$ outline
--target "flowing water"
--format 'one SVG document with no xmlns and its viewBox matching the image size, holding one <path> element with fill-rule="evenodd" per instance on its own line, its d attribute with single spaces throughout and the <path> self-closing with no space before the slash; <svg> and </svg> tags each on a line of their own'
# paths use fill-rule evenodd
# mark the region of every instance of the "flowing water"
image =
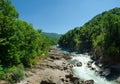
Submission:
<svg viewBox="0 0 120 84">
<path fill-rule="evenodd" d="M 94 80 L 94 84 L 117 84 L 115 82 L 111 81 L 107 81 L 104 77 L 100 77 L 98 73 L 97 74 L 94 70 L 90 70 L 92 69 L 88 68 L 87 64 L 89 60 L 90 62 L 91 60 L 90 56 L 81 54 L 75 54 L 75 56 L 70 60 L 73 61 L 77 61 L 82 63 L 82 66 L 80 67 L 75 66 L 73 67 L 73 71 L 75 75 L 76 76 L 81 79 L 84 80 Z M 95 65 L 93 63 L 92 66 L 96 68 L 97 69 L 99 68 Z"/>
</svg>

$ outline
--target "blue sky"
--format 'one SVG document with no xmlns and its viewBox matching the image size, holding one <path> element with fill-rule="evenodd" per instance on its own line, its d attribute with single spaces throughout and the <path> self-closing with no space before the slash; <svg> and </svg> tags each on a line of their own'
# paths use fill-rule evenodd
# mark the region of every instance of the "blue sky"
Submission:
<svg viewBox="0 0 120 84">
<path fill-rule="evenodd" d="M 76 27 L 79 27 L 83 25 L 91 19 L 96 15 L 103 12 L 104 11 L 111 9 L 115 7 L 120 7 L 120 0 L 12 0 L 13 5 L 15 6 L 19 13 L 19 18 L 28 22 L 28 23 L 32 23 L 35 29 L 42 29 L 42 31 L 47 32 L 57 33 L 62 34 L 66 33 L 67 31 Z"/>
</svg>

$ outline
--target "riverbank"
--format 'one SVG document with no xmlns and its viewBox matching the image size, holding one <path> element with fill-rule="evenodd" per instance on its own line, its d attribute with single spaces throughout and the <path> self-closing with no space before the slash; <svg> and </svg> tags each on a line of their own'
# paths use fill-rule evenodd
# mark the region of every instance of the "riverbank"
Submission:
<svg viewBox="0 0 120 84">
<path fill-rule="evenodd" d="M 75 65 L 76 64 L 72 63 L 69 61 L 67 60 L 71 60 L 74 56 L 74 55 L 67 52 L 65 52 L 58 48 L 54 47 L 52 47 L 49 52 L 50 57 L 46 59 L 42 60 L 39 60 L 38 64 L 37 64 L 31 68 L 26 69 L 26 77 L 20 82 L 16 84 L 94 84 L 94 80 L 84 80 L 84 81 L 74 75 L 73 68 L 75 66 L 80 67 L 82 66 L 81 62 L 79 62 Z"/>
<path fill-rule="evenodd" d="M 95 83 L 99 78 L 102 82 L 102 78 L 98 77 L 96 78 L 95 72 L 96 73 L 100 72 L 98 71 L 97 71 L 95 67 L 91 66 L 93 65 L 93 61 L 90 60 L 90 56 L 82 54 L 75 54 L 76 55 L 66 52 L 62 51 L 61 49 L 57 48 L 54 46 L 55 47 L 51 47 L 50 51 L 48 52 L 50 56 L 48 57 L 50 58 L 39 60 L 39 62 L 38 63 L 30 68 L 26 68 L 26 74 L 23 80 L 15 84 L 97 84 Z M 4 81 L 0 81 L 0 84 L 10 84 Z M 120 77 L 117 80 L 119 84 Z M 74 60 L 72 61 L 68 61 L 71 60 L 74 58 Z M 105 83 L 108 84 L 112 84 L 110 83 Z M 95 78 L 91 78 L 94 77 L 95 77 Z"/>
<path fill-rule="evenodd" d="M 42 60 L 38 60 L 40 61 L 35 65 L 33 67 L 26 69 L 26 77 L 20 82 L 16 84 L 73 84 L 75 77 L 73 77 L 72 69 L 72 65 L 68 63 L 68 61 L 66 60 L 71 58 L 71 54 L 65 53 L 59 49 L 55 47 L 52 47 L 50 51 L 49 52 L 50 57 L 46 59 Z"/>
</svg>

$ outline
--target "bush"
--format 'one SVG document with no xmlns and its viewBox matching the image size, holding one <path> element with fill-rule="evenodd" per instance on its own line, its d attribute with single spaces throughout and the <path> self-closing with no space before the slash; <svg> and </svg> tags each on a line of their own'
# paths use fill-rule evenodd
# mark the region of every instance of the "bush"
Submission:
<svg viewBox="0 0 120 84">
<path fill-rule="evenodd" d="M 10 72 L 6 75 L 8 76 L 7 79 L 12 83 L 17 82 L 23 79 L 25 75 L 25 73 L 23 65 L 19 64 L 21 65 L 16 66 L 18 67 L 12 66 L 14 67 L 9 68 L 8 72 Z"/>
<path fill-rule="evenodd" d="M 6 77 L 6 75 L 4 71 L 2 66 L 0 64 L 0 79 L 5 79 Z"/>
</svg>

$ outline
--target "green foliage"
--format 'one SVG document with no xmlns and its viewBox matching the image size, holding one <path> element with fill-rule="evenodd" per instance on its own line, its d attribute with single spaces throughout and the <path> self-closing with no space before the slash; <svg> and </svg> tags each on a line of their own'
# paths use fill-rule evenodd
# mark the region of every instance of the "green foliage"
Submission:
<svg viewBox="0 0 120 84">
<path fill-rule="evenodd" d="M 108 11 L 106 11 L 96 16 L 84 25 L 82 26 L 84 27 L 79 27 L 69 31 L 65 34 L 60 37 L 59 44 L 61 46 L 67 48 L 71 50 L 75 50 L 83 52 L 94 50 L 95 53 L 98 49 L 101 53 L 98 53 L 102 55 L 101 57 L 104 59 L 108 59 L 108 58 L 112 60 L 114 58 L 115 60 L 113 61 L 116 61 L 116 58 L 119 63 L 120 61 L 120 60 L 117 59 L 120 58 L 120 44 L 119 46 L 120 42 L 120 8 L 115 8 L 113 9 L 112 9 Z"/>
<path fill-rule="evenodd" d="M 6 73 L 4 71 L 2 66 L 0 64 L 0 79 L 5 79 L 6 77 Z"/>
<path fill-rule="evenodd" d="M 30 66 L 32 65 L 31 61 L 37 56 L 39 56 L 44 53 L 46 53 L 50 45 L 50 40 L 44 36 L 42 35 L 41 30 L 37 31 L 34 29 L 32 25 L 27 23 L 27 22 L 17 19 L 16 18 L 18 17 L 18 13 L 17 12 L 9 0 L 3 0 L 1 1 L 0 2 L 1 9 L 0 12 L 0 52 L 1 50 L 0 57 L 0 63 L 4 66 L 8 66 L 19 65 L 17 64 L 22 63 L 26 66 Z"/>
<path fill-rule="evenodd" d="M 63 47 L 67 48 L 73 51 L 75 50 L 83 52 L 85 51 L 89 51 L 87 50 L 91 48 L 91 42 L 90 38 L 88 34 L 89 34 L 86 29 L 81 27 L 82 28 L 77 27 L 73 30 L 71 30 L 66 33 L 66 34 L 61 36 L 59 41 L 59 45 Z"/>
<path fill-rule="evenodd" d="M 97 48 L 95 47 L 100 46 L 104 44 L 104 34 L 100 34 L 100 35 L 95 38 L 97 39 L 93 39 L 93 44 L 94 48 Z"/>
<path fill-rule="evenodd" d="M 56 33 L 52 33 L 42 32 L 43 35 L 47 37 L 52 38 L 59 39 L 61 35 Z"/>
<path fill-rule="evenodd" d="M 1 64 L 6 65 L 11 65 L 12 63 L 12 62 L 10 63 L 9 61 L 13 61 L 14 63 L 14 64 L 18 62 L 18 61 L 19 60 L 14 60 L 14 58 L 17 59 L 17 53 L 17 51 L 15 55 L 16 55 L 16 56 L 13 56 L 12 53 L 15 53 L 11 51 L 13 51 L 17 48 L 13 45 L 12 38 L 13 40 L 15 32 L 15 28 L 14 26 L 15 20 L 18 16 L 18 14 L 15 9 L 12 5 L 9 0 L 2 0 L 0 1 L 1 5 L 0 3 L 1 8 L 0 13 L 0 52 L 1 50 L 0 56 Z"/>
<path fill-rule="evenodd" d="M 48 40 L 49 38 L 49 41 L 51 45 L 57 45 L 59 39 L 61 35 L 56 33 L 52 33 L 42 32 L 42 36 L 43 34 Z"/>
<path fill-rule="evenodd" d="M 6 17 L 10 17 L 14 19 L 18 18 L 18 13 L 15 8 L 11 3 L 11 0 L 0 0 L 0 15 L 2 15 Z"/>
<path fill-rule="evenodd" d="M 8 80 L 12 83 L 18 82 L 19 81 L 23 79 L 25 75 L 25 73 L 23 65 L 19 64 L 21 65 L 19 65 L 16 67 L 14 66 L 8 69 L 7 77 L 8 75 L 7 80 Z"/>
<path fill-rule="evenodd" d="M 29 24 L 26 22 L 19 19 L 18 20 L 18 15 L 19 15 L 17 11 L 13 5 L 12 5 L 10 0 L 0 0 L 0 65 L 1 63 L 0 70 L 0 78 L 3 79 L 7 79 L 12 82 L 16 82 L 21 80 L 23 78 L 24 74 L 24 66 L 27 67 L 29 67 L 36 63 L 37 59 L 36 61 L 35 58 L 43 58 L 43 56 L 46 57 L 49 46 L 53 43 L 49 43 L 53 41 L 52 40 L 42 35 L 42 31 L 40 30 L 35 30 L 31 24 Z"/>
<path fill-rule="evenodd" d="M 19 81 L 23 79 L 25 75 L 25 73 L 24 66 L 21 64 L 17 65 L 19 66 L 14 66 L 7 68 L 2 68 L 4 67 L 0 66 L 0 79 L 2 79 L 10 81 L 12 83 L 18 82 Z"/>
</svg>

